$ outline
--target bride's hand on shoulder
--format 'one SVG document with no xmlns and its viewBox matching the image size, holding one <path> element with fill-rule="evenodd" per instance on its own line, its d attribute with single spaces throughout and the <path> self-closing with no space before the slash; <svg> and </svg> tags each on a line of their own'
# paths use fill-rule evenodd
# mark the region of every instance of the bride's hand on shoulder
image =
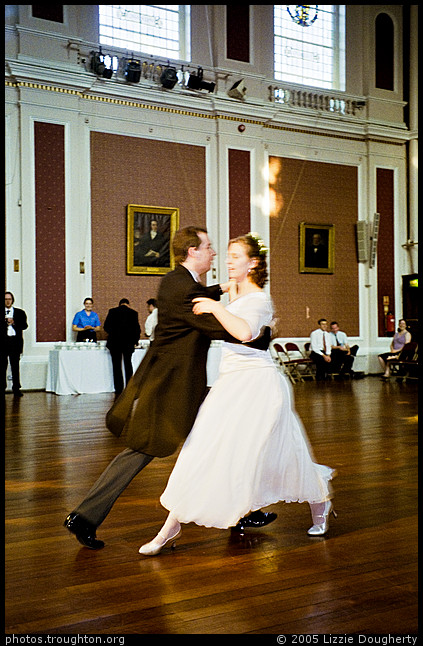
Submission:
<svg viewBox="0 0 423 646">
<path fill-rule="evenodd" d="M 221 287 L 222 292 L 227 293 L 229 294 L 230 300 L 231 300 L 237 296 L 238 290 L 237 283 L 235 279 L 230 279 L 228 282 L 220 284 L 220 289 Z"/>
<path fill-rule="evenodd" d="M 207 298 L 203 297 L 200 297 L 193 299 L 194 306 L 193 307 L 193 312 L 197 315 L 207 313 L 214 313 L 220 307 L 221 307 L 219 302 L 212 299 Z"/>
<path fill-rule="evenodd" d="M 228 293 L 230 302 L 231 301 L 238 296 L 238 288 L 237 283 L 235 279 L 230 279 L 229 281 L 220 285 L 222 292 L 227 293 Z"/>
</svg>

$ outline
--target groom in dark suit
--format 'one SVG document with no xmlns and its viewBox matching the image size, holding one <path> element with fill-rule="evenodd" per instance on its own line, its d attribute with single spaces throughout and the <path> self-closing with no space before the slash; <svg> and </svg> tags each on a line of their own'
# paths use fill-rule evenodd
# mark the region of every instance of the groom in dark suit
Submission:
<svg viewBox="0 0 423 646">
<path fill-rule="evenodd" d="M 27 318 L 25 311 L 19 308 L 14 307 L 14 295 L 10 292 L 5 292 L 5 316 L 3 330 L 3 339 L 2 348 L 3 362 L 6 376 L 7 372 L 8 359 L 10 362 L 12 377 L 12 385 L 14 397 L 22 397 L 20 378 L 20 369 L 19 367 L 20 357 L 23 351 L 23 330 L 28 329 Z"/>
<path fill-rule="evenodd" d="M 211 339 L 222 339 L 239 344 L 220 324 L 213 315 L 195 316 L 192 310 L 194 297 L 205 296 L 218 300 L 228 285 L 206 287 L 199 282 L 200 276 L 208 271 L 215 254 L 206 230 L 198 227 L 186 227 L 175 234 L 173 242 L 176 269 L 163 276 L 158 295 L 158 321 L 154 339 L 146 355 L 124 391 L 107 414 L 106 424 L 113 434 L 124 437 L 127 448 L 117 455 L 101 475 L 80 505 L 66 519 L 64 525 L 83 545 L 92 549 L 101 549 L 105 544 L 96 537 L 96 529 L 103 522 L 115 501 L 133 479 L 153 458 L 171 455 L 188 435 L 207 391 L 206 361 Z M 265 514 L 259 510 L 238 522 L 238 529 L 264 526 L 276 519 L 276 514 Z M 270 338 L 270 334 L 250 343 L 255 347 L 267 349 Z"/>
<path fill-rule="evenodd" d="M 104 324 L 104 329 L 107 333 L 108 337 L 106 346 L 111 354 L 115 392 L 117 396 L 123 391 L 122 358 L 124 363 L 126 385 L 133 374 L 132 363 L 132 355 L 134 351 L 134 347 L 139 341 L 141 331 L 138 318 L 138 313 L 129 307 L 129 300 L 123 297 L 119 303 L 118 307 L 110 309 L 106 317 Z"/>
</svg>

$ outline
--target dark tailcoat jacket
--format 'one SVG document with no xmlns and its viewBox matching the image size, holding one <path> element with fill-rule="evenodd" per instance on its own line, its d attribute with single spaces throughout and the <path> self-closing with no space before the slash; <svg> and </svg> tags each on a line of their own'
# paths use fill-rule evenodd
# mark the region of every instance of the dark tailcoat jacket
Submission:
<svg viewBox="0 0 423 646">
<path fill-rule="evenodd" d="M 126 305 L 121 305 L 117 307 L 110 309 L 106 317 L 104 324 L 104 329 L 108 334 L 108 338 L 106 346 L 110 351 L 133 348 L 139 341 L 141 331 L 138 318 L 138 313 Z"/>
<path fill-rule="evenodd" d="M 22 354 L 24 341 L 23 340 L 23 330 L 26 330 L 28 327 L 26 311 L 15 307 L 13 309 L 13 316 L 14 322 L 12 326 L 16 333 L 16 351 L 20 354 Z M 3 336 L 7 338 L 7 329 L 8 327 L 6 321 L 4 320 Z"/>
<path fill-rule="evenodd" d="M 203 296 L 219 300 L 220 294 L 219 285 L 208 287 L 196 282 L 187 269 L 180 264 L 176 269 L 164 276 L 161 282 L 158 295 L 158 322 L 155 332 L 155 338 L 136 372 L 130 380 L 127 386 L 108 413 L 106 419 L 107 426 L 112 433 L 123 438 L 130 449 L 158 457 L 164 457 L 173 453 L 190 432 L 198 411 L 207 391 L 206 361 L 211 339 L 221 339 L 238 343 L 220 324 L 212 314 L 195 315 L 192 311 L 194 298 Z M 264 342 L 263 350 L 269 345 L 269 335 Z M 256 348 L 261 344 L 254 343 Z"/>
</svg>

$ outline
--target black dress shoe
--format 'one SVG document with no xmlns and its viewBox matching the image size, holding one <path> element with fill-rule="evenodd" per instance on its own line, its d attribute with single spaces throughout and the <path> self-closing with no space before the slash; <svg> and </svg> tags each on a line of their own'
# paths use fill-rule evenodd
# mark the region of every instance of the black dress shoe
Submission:
<svg viewBox="0 0 423 646">
<path fill-rule="evenodd" d="M 232 531 L 242 532 L 248 528 L 259 528 L 267 525 L 274 521 L 277 517 L 277 513 L 268 512 L 264 512 L 260 510 L 257 510 L 242 518 L 238 521 L 237 525 L 232 528 Z"/>
<path fill-rule="evenodd" d="M 90 549 L 97 550 L 101 549 L 105 546 L 104 542 L 96 538 L 96 527 L 87 521 L 79 514 L 72 512 L 67 517 L 64 522 L 64 526 L 72 533 L 76 536 L 77 540 L 84 546 Z"/>
</svg>

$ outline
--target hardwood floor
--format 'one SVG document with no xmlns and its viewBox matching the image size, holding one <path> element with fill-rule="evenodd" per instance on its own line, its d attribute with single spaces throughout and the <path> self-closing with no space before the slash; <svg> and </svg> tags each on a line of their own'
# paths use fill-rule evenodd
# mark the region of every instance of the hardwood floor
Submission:
<svg viewBox="0 0 423 646">
<path fill-rule="evenodd" d="M 130 484 L 97 532 L 107 545 L 97 553 L 84 548 L 61 526 L 66 515 L 81 500 L 108 462 L 121 450 L 121 445 L 104 427 L 105 414 L 112 402 L 112 395 L 57 396 L 46 392 L 29 392 L 19 401 L 6 394 L 5 470 L 6 480 L 5 524 L 6 548 L 5 634 L 83 634 L 124 635 L 147 634 L 417 634 L 417 383 L 382 383 L 376 376 L 350 382 L 305 383 L 294 386 L 297 409 L 307 430 L 317 461 L 337 468 L 334 504 L 338 513 L 326 537 L 311 538 L 305 533 L 310 524 L 308 504 L 280 504 L 268 508 L 279 513 L 275 523 L 238 537 L 227 530 L 207 529 L 188 524 L 175 550 L 148 559 L 137 554 L 139 546 L 154 536 L 166 514 L 158 501 L 177 456 L 155 460 Z"/>
</svg>

